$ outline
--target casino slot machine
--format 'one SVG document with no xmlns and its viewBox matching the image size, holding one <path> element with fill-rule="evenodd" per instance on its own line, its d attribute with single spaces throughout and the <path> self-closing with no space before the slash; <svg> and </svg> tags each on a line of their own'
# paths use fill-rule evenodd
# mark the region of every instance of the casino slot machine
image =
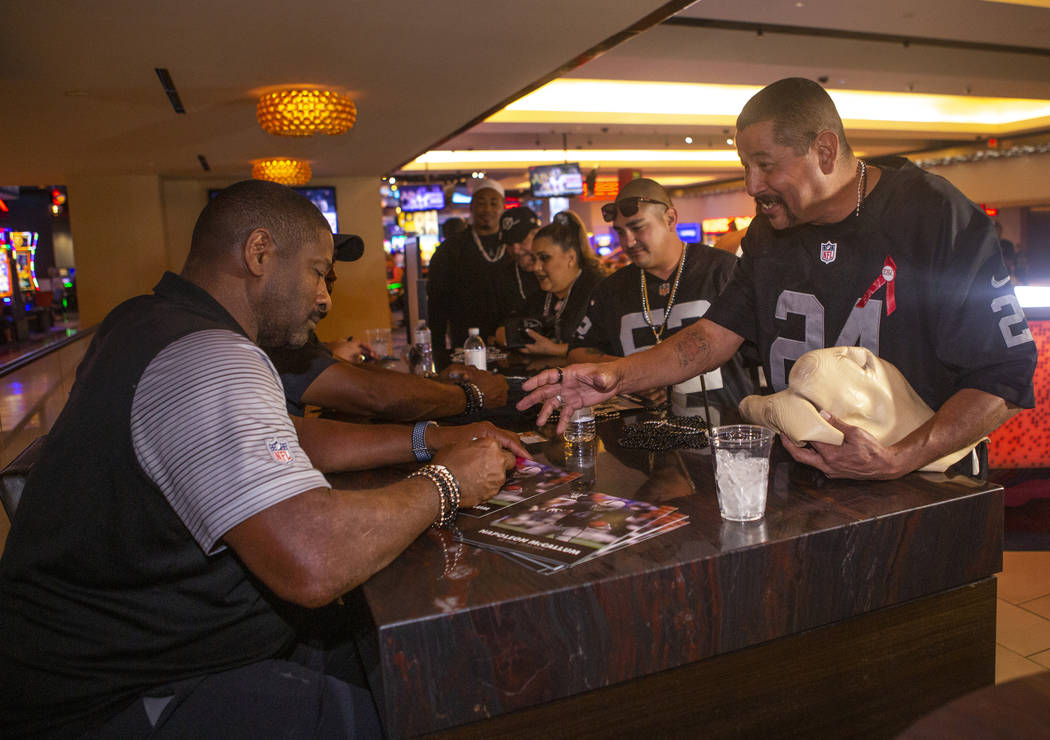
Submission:
<svg viewBox="0 0 1050 740">
<path fill-rule="evenodd" d="M 16 267 L 19 287 L 23 293 L 38 292 L 40 289 L 35 270 L 35 254 L 39 233 L 27 231 L 11 231 L 8 236 Z"/>
<path fill-rule="evenodd" d="M 14 289 L 14 285 L 11 255 L 8 238 L 8 230 L 4 229 L 0 229 L 0 299 L 6 304 L 10 304 L 12 300 Z"/>
</svg>

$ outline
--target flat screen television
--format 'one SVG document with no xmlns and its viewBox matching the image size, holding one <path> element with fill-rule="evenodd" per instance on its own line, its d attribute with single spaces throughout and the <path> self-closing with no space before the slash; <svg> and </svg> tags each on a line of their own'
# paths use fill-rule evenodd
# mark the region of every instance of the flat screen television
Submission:
<svg viewBox="0 0 1050 740">
<path fill-rule="evenodd" d="M 331 187 L 297 187 L 293 189 L 307 197 L 322 213 L 329 223 L 333 233 L 338 233 L 338 226 L 336 210 L 335 188 Z"/>
<path fill-rule="evenodd" d="M 676 227 L 678 238 L 685 243 L 699 243 L 702 239 L 699 223 L 679 223 Z"/>
<path fill-rule="evenodd" d="M 584 191 L 583 177 L 578 163 L 565 163 L 563 164 L 534 166 L 529 168 L 530 185 L 533 197 L 562 197 L 576 195 L 582 195 Z"/>
<path fill-rule="evenodd" d="M 323 187 L 296 187 L 292 189 L 308 198 L 322 213 L 329 224 L 333 233 L 338 233 L 338 228 L 335 187 L 325 186 Z M 208 190 L 209 199 L 216 196 L 221 190 L 212 188 Z"/>
<path fill-rule="evenodd" d="M 402 211 L 409 212 L 435 210 L 441 210 L 445 208 L 445 199 L 443 187 L 439 184 L 421 184 L 419 185 L 400 185 L 399 189 L 400 197 L 400 204 Z"/>
</svg>

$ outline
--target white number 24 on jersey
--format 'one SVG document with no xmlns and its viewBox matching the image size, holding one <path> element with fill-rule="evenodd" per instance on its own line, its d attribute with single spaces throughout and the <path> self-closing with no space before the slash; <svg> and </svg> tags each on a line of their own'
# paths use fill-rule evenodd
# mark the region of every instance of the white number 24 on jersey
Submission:
<svg viewBox="0 0 1050 740">
<path fill-rule="evenodd" d="M 778 337 L 772 344 L 770 350 L 771 385 L 776 392 L 787 387 L 787 363 L 795 361 L 806 352 L 828 346 L 864 346 L 877 355 L 879 347 L 879 332 L 883 305 L 881 300 L 869 300 L 863 308 L 854 307 L 834 344 L 826 345 L 824 341 L 824 307 L 816 297 L 810 294 L 784 290 L 778 298 L 775 315 L 778 320 L 786 320 L 789 313 L 804 317 L 804 341 Z M 1000 331 L 1008 348 L 1034 340 L 1028 327 L 1015 333 L 1013 327 L 1024 320 L 1024 315 L 1015 295 L 1010 293 L 997 296 L 991 303 L 991 310 L 996 313 L 1007 311 L 999 321 Z"/>
</svg>

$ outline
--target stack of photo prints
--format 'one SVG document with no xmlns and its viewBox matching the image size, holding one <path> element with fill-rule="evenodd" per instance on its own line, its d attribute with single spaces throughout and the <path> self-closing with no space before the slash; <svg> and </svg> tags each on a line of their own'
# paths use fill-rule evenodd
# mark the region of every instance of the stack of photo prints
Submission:
<svg viewBox="0 0 1050 740">
<path fill-rule="evenodd" d="M 477 506 L 460 510 L 458 538 L 463 542 L 496 552 L 544 574 L 554 573 L 688 524 L 688 515 L 678 512 L 676 507 L 626 499 L 595 492 L 572 492 L 571 483 L 581 475 L 526 459 L 520 461 L 504 486 L 496 496 Z"/>
</svg>

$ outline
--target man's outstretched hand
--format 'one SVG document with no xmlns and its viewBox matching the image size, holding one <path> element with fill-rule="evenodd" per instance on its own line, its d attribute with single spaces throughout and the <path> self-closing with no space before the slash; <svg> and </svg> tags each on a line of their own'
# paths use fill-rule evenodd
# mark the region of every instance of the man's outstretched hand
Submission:
<svg viewBox="0 0 1050 740">
<path fill-rule="evenodd" d="M 558 433 L 564 432 L 573 413 L 579 408 L 596 404 L 618 394 L 623 379 L 613 363 L 599 364 L 575 364 L 562 369 L 547 369 L 526 381 L 522 386 L 525 391 L 533 391 L 516 404 L 517 410 L 524 410 L 539 403 L 543 404 L 536 423 L 541 427 L 555 409 L 561 409 L 557 429 Z"/>
</svg>

